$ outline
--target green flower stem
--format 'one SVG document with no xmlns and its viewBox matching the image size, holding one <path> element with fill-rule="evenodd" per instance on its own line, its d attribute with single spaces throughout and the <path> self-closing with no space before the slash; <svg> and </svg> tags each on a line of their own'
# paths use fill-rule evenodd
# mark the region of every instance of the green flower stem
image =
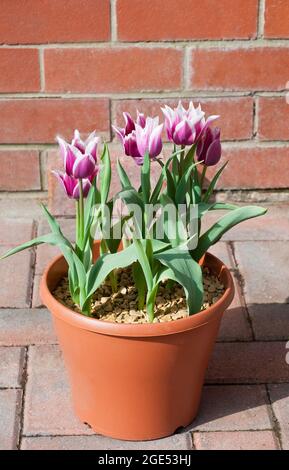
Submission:
<svg viewBox="0 0 289 470">
<path fill-rule="evenodd" d="M 113 293 L 117 292 L 117 279 L 115 271 L 111 271 L 109 275 L 109 278 Z M 105 239 L 102 239 L 100 245 L 100 250 L 101 254 L 108 253 L 109 253 L 109 250 L 106 242 Z"/>
<path fill-rule="evenodd" d="M 185 154 L 185 147 L 186 146 L 182 145 L 181 146 L 180 160 L 179 164 L 180 178 L 183 174 L 184 170 Z"/>
<path fill-rule="evenodd" d="M 156 297 L 158 290 L 158 284 L 151 289 L 151 290 L 147 292 L 146 306 L 146 310 L 149 321 L 151 323 L 153 322 L 155 315 L 155 303 Z"/>
<path fill-rule="evenodd" d="M 78 247 L 79 241 L 79 232 L 80 234 L 79 229 L 80 231 L 79 226 L 79 200 L 76 200 L 76 244 Z"/>
<path fill-rule="evenodd" d="M 85 306 L 82 310 L 82 313 L 86 316 L 90 316 L 88 317 L 92 316 L 91 313 L 92 302 L 92 298 L 91 297 L 86 301 Z"/>
<path fill-rule="evenodd" d="M 83 187 L 83 183 L 81 178 L 79 181 L 79 231 L 80 245 L 83 250 L 84 236 L 85 236 L 84 231 L 84 206 Z"/>
<path fill-rule="evenodd" d="M 147 303 L 146 309 L 148 317 L 150 323 L 152 323 L 154 319 L 154 304 L 150 303 L 149 306 Z"/>
<path fill-rule="evenodd" d="M 154 263 L 153 254 L 152 242 L 148 228 L 148 217 L 146 211 L 144 214 L 144 220 L 146 239 L 146 244 L 145 242 L 146 249 L 146 253 L 151 269 L 153 270 Z"/>
<path fill-rule="evenodd" d="M 203 189 L 203 185 L 207 169 L 207 166 L 205 165 L 203 165 L 203 168 L 201 176 L 200 183 L 201 190 Z"/>
<path fill-rule="evenodd" d="M 80 212 L 80 202 L 78 199 L 76 202 L 76 245 L 75 250 L 77 255 L 81 260 L 82 258 L 82 245 L 81 236 L 80 217 L 81 219 Z"/>
</svg>

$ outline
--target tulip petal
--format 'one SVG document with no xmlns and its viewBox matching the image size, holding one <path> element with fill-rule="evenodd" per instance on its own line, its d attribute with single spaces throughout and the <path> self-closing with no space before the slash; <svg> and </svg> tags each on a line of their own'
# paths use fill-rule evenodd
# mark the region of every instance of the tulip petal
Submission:
<svg viewBox="0 0 289 470">
<path fill-rule="evenodd" d="M 162 141 L 161 136 L 163 128 L 163 124 L 161 124 L 156 127 L 153 130 L 150 136 L 149 143 L 149 157 L 154 158 L 159 155 L 162 149 Z"/>
<path fill-rule="evenodd" d="M 149 118 L 147 118 L 146 127 L 143 129 L 140 125 L 136 124 L 136 131 L 135 129 L 136 135 L 136 141 L 139 154 L 143 157 L 148 150 L 149 144 L 149 137 L 148 128 L 151 124 L 149 120 Z"/>
<path fill-rule="evenodd" d="M 124 142 L 124 147 L 126 155 L 129 156 L 133 157 L 135 159 L 141 159 L 143 158 L 138 149 L 136 138 L 135 131 L 133 133 L 128 136 L 125 137 Z"/>
<path fill-rule="evenodd" d="M 78 130 L 76 129 L 74 132 L 74 137 L 71 143 L 71 145 L 75 147 L 81 151 L 83 154 L 85 151 L 85 144 L 82 140 L 80 136 L 80 134 Z"/>
<path fill-rule="evenodd" d="M 90 141 L 94 140 L 96 137 L 97 139 L 96 130 L 95 130 L 91 132 L 87 138 L 84 143 L 85 144 L 85 148 L 90 142 Z"/>
<path fill-rule="evenodd" d="M 173 137 L 174 138 L 174 142 L 178 145 L 192 145 L 194 141 L 195 136 L 195 132 L 194 128 L 191 127 L 188 121 L 189 120 L 183 120 L 176 126 Z"/>
<path fill-rule="evenodd" d="M 211 115 L 213 116 L 209 116 L 205 122 L 203 124 L 201 129 L 199 133 L 199 135 L 203 134 L 213 121 L 217 120 L 220 116 L 218 115 Z"/>
<path fill-rule="evenodd" d="M 221 157 L 221 152 L 222 152 L 221 148 L 221 144 L 219 139 L 217 139 L 212 142 L 208 149 L 205 161 L 205 165 L 210 166 L 212 166 L 218 163 Z"/>
<path fill-rule="evenodd" d="M 100 138 L 95 136 L 94 138 L 89 141 L 86 145 L 85 152 L 86 154 L 90 154 L 93 158 L 96 163 L 97 159 L 97 149 L 99 142 Z"/>
<path fill-rule="evenodd" d="M 144 114 L 139 112 L 137 109 L 137 118 L 136 123 L 142 127 L 143 128 L 145 127 L 146 123 L 146 119 Z"/>
<path fill-rule="evenodd" d="M 91 184 L 89 180 L 86 179 L 82 181 L 82 187 L 83 197 L 86 198 L 88 194 Z M 78 182 L 75 187 L 73 191 L 72 197 L 77 200 L 80 198 L 79 182 Z"/>
<path fill-rule="evenodd" d="M 55 175 L 62 186 L 66 194 L 69 198 L 73 197 L 73 192 L 77 182 L 74 178 L 64 173 L 62 173 L 54 170 L 51 172 Z"/>
<path fill-rule="evenodd" d="M 56 139 L 58 143 L 59 144 L 61 157 L 63 158 L 63 160 L 64 162 L 66 157 L 67 147 L 68 143 L 63 139 L 61 137 L 57 136 Z"/>
<path fill-rule="evenodd" d="M 113 130 L 116 134 L 121 142 L 123 143 L 124 137 L 125 137 L 125 133 L 124 129 L 116 127 L 117 126 L 112 125 L 112 128 Z"/>
<path fill-rule="evenodd" d="M 72 147 L 72 146 L 68 144 L 66 148 L 67 148 L 64 164 L 65 168 L 65 172 L 70 176 L 73 176 L 73 166 L 75 162 L 78 155 L 78 154 L 82 155 L 81 153 L 76 147 Z"/>
<path fill-rule="evenodd" d="M 125 121 L 125 135 L 129 135 L 134 129 L 135 131 L 135 124 L 131 116 L 128 112 L 124 112 L 123 114 Z"/>
<path fill-rule="evenodd" d="M 77 179 L 85 179 L 92 175 L 95 169 L 95 161 L 93 157 L 89 154 L 81 154 L 76 160 L 73 166 L 73 176 Z"/>
</svg>

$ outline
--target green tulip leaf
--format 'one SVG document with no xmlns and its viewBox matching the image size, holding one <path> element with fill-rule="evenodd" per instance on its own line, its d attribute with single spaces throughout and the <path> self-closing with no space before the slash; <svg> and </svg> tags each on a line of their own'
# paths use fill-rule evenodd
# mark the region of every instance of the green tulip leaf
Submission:
<svg viewBox="0 0 289 470">
<path fill-rule="evenodd" d="M 255 206 L 246 206 L 233 210 L 224 216 L 202 235 L 199 239 L 198 247 L 192 252 L 194 259 L 199 260 L 206 252 L 212 245 L 219 241 L 222 236 L 230 229 L 236 225 L 246 220 L 257 217 L 263 215 L 267 212 L 267 209 L 261 207 Z"/>
<path fill-rule="evenodd" d="M 183 248 L 176 247 L 154 255 L 163 265 L 170 269 L 166 274 L 171 279 L 177 282 L 184 287 L 187 301 L 188 309 L 190 315 L 199 312 L 202 306 L 203 300 L 203 292 L 202 271 L 200 266 L 192 257 L 189 251 Z M 162 273 L 162 280 L 164 277 L 164 273 Z"/>
<path fill-rule="evenodd" d="M 119 158 L 117 161 L 117 169 L 121 184 L 123 190 L 124 189 L 128 189 L 133 187 L 129 178 L 125 170 L 121 164 Z"/>
</svg>

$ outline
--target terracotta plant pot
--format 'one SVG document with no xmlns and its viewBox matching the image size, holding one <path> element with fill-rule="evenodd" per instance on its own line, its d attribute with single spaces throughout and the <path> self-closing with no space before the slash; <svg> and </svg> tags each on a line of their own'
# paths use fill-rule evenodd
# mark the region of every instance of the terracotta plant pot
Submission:
<svg viewBox="0 0 289 470">
<path fill-rule="evenodd" d="M 213 272 L 219 276 L 226 289 L 223 297 L 205 311 L 178 321 L 149 324 L 119 324 L 104 322 L 74 312 L 57 301 L 51 293 L 59 281 L 67 272 L 67 265 L 62 256 L 53 260 L 44 273 L 40 289 L 43 302 L 52 313 L 57 334 L 71 382 L 73 404 L 76 413 L 82 421 L 89 424 L 95 432 L 111 437 L 128 440 L 147 440 L 159 438 L 173 434 L 178 428 L 187 426 L 194 420 L 198 410 L 204 378 L 208 363 L 216 338 L 223 313 L 232 301 L 234 294 L 234 288 L 231 274 L 225 265 L 211 254 L 207 254 L 204 262 Z"/>
</svg>

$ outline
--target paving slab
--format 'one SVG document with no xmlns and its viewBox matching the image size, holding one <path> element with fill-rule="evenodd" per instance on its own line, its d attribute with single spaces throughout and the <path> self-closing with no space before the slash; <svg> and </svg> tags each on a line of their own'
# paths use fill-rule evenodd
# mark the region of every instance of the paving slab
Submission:
<svg viewBox="0 0 289 470">
<path fill-rule="evenodd" d="M 289 382 L 289 364 L 286 363 L 286 342 L 233 342 L 231 343 L 217 343 L 208 368 L 206 381 L 209 383 L 240 383 L 256 384 L 259 383 L 276 383 Z"/>
<path fill-rule="evenodd" d="M 17 346 L 37 344 L 56 343 L 57 340 L 53 329 L 51 315 L 47 309 L 0 309 L 0 345 L 11 346 Z"/>
<path fill-rule="evenodd" d="M 22 378 L 24 363 L 24 349 L 17 347 L 0 347 L 0 387 L 10 388 L 15 387 L 20 387 Z"/>
<path fill-rule="evenodd" d="M 279 428 L 281 433 L 281 438 L 282 448 L 285 450 L 289 450 L 289 383 L 285 384 L 279 384 L 269 385 L 269 393 L 272 404 L 274 414 L 277 419 Z"/>
<path fill-rule="evenodd" d="M 25 437 L 22 441 L 22 450 L 108 450 L 176 450 L 188 450 L 192 449 L 192 439 L 188 432 L 187 434 L 181 434 L 166 438 L 152 441 L 133 442 L 116 440 L 97 435 L 91 436 L 65 436 L 54 437 L 50 436 L 46 437 Z"/>
<path fill-rule="evenodd" d="M 288 268 L 289 256 L 289 242 L 271 241 L 266 242 L 239 242 L 235 243 L 235 253 L 239 268 L 244 281 L 244 286 L 243 290 L 254 333 L 257 340 L 280 340 L 289 338 L 289 294 L 288 290 L 289 280 L 289 272 Z"/>
<path fill-rule="evenodd" d="M 225 386 L 205 386 L 203 392 L 200 409 L 197 417 L 189 428 L 193 430 L 204 431 L 227 431 L 258 430 L 271 429 L 272 425 L 270 419 L 268 408 L 269 405 L 265 386 L 261 385 L 227 385 Z"/>
<path fill-rule="evenodd" d="M 22 390 L 16 390 L 8 389 L 6 390 L 0 390 L 0 450 L 12 450 L 16 449 L 19 437 L 20 425 L 20 417 L 22 394 Z"/>
<path fill-rule="evenodd" d="M 23 308 L 30 307 L 31 300 L 32 280 L 32 273 L 33 257 L 31 251 L 24 251 L 8 258 L 1 260 L 0 265 L 0 277 L 1 281 L 0 286 L 0 308 Z M 0 246 L 0 257 L 13 246 Z"/>
<path fill-rule="evenodd" d="M 72 434 L 87 435 L 94 434 L 90 428 L 80 422 L 73 412 L 70 397 L 70 390 L 65 369 L 60 351 L 57 346 L 49 345 L 33 346 L 29 348 L 28 367 L 24 419 L 24 434 L 29 435 L 68 435 Z"/>
<path fill-rule="evenodd" d="M 239 432 L 221 432 L 199 433 L 194 434 L 194 443 L 196 450 L 277 450 L 279 449 L 277 441 L 272 431 L 243 431 Z"/>
</svg>

